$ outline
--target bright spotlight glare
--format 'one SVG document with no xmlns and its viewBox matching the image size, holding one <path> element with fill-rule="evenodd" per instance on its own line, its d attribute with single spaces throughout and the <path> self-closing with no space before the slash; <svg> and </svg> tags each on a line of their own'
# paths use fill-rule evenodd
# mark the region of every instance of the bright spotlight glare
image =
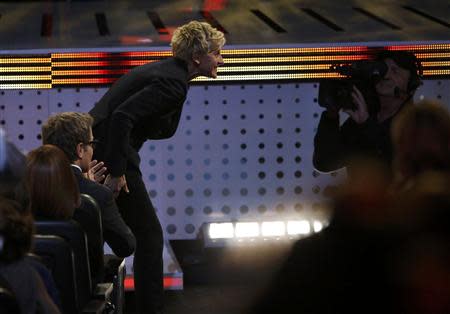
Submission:
<svg viewBox="0 0 450 314">
<path fill-rule="evenodd" d="M 209 236 L 211 239 L 228 238 L 233 238 L 234 234 L 234 230 L 233 225 L 232 223 L 211 223 L 209 226 Z"/>
<path fill-rule="evenodd" d="M 316 231 L 316 233 L 321 231 L 323 229 L 323 225 L 322 222 L 315 220 L 313 223 L 313 228 L 315 233 Z"/>
<path fill-rule="evenodd" d="M 281 221 L 271 221 L 269 222 L 263 222 L 261 227 L 262 235 L 265 236 L 284 236 L 285 234 L 285 223 Z"/>
<path fill-rule="evenodd" d="M 255 237 L 259 236 L 259 224 L 256 222 L 237 222 L 235 228 L 235 236 L 238 237 L 244 238 L 245 237 Z"/>
<path fill-rule="evenodd" d="M 298 221 L 288 221 L 287 226 L 287 233 L 290 235 L 296 235 L 303 234 L 305 235 L 310 233 L 311 229 L 309 221 L 305 220 L 302 220 Z"/>
</svg>

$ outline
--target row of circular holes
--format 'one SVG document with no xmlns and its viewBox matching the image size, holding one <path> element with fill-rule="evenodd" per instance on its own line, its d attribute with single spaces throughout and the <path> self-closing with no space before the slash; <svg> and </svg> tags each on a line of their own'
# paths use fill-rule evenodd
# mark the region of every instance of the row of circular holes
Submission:
<svg viewBox="0 0 450 314">
<path fill-rule="evenodd" d="M 202 192 L 205 197 L 212 197 L 212 189 L 206 188 Z M 302 186 L 296 186 L 294 189 L 294 193 L 298 195 L 302 194 L 303 190 Z M 257 191 L 260 196 L 267 194 L 267 189 L 261 186 Z M 231 191 L 227 188 L 223 188 L 221 194 L 226 197 L 231 195 Z M 318 185 L 312 186 L 312 193 L 316 194 L 320 193 L 321 189 Z M 169 198 L 173 198 L 176 194 L 175 190 L 169 189 L 166 194 Z M 192 189 L 188 189 L 184 192 L 186 197 L 191 197 L 194 195 L 194 191 Z M 283 187 L 279 187 L 275 190 L 278 195 L 282 195 L 285 193 L 285 189 Z M 248 196 L 248 189 L 242 188 L 239 192 L 241 196 Z M 148 194 L 152 197 L 156 197 L 158 193 L 154 190 L 150 190 Z M 328 189 L 325 187 L 324 191 Z"/>
<path fill-rule="evenodd" d="M 262 171 L 258 171 L 258 177 L 261 181 L 262 180 L 266 179 L 266 172 Z M 207 172 L 203 174 L 203 179 L 207 181 L 211 180 L 212 179 L 212 175 L 208 172 Z M 277 171 L 275 175 L 277 179 L 283 179 L 284 177 L 284 172 L 282 171 Z M 298 179 L 298 178 L 302 177 L 302 171 L 298 170 L 294 172 L 294 177 Z M 249 177 L 247 172 L 241 172 L 240 177 L 240 179 L 245 180 Z M 188 181 L 192 181 L 193 177 L 192 173 L 187 173 L 184 178 Z M 167 175 L 167 180 L 170 181 L 174 181 L 175 179 L 175 175 L 171 173 Z M 150 174 L 149 179 L 151 182 L 155 182 L 157 178 L 156 174 Z M 229 178 L 229 174 L 225 171 L 222 175 L 223 180 L 228 180 Z"/>
<path fill-rule="evenodd" d="M 286 206 L 282 203 L 280 203 L 275 206 L 275 212 L 281 213 L 286 211 Z M 168 216 L 175 216 L 177 211 L 175 207 L 171 206 L 166 208 L 166 212 Z M 192 206 L 188 206 L 184 209 L 184 213 L 189 216 L 193 216 L 195 211 L 195 210 Z M 268 210 L 267 206 L 261 203 L 256 209 L 259 213 L 263 214 L 267 212 Z M 292 208 L 297 212 L 304 212 L 304 207 L 302 203 L 296 203 Z M 220 210 L 223 214 L 230 214 L 232 209 L 227 205 L 223 205 Z M 247 214 L 250 210 L 247 205 L 241 205 L 239 208 L 239 212 L 242 214 Z M 210 215 L 214 212 L 211 206 L 205 206 L 202 211 L 206 215 Z M 323 209 L 323 205 L 318 203 L 314 203 L 311 207 L 313 211 L 319 211 Z"/>
<path fill-rule="evenodd" d="M 209 85 L 205 85 L 203 86 L 204 90 L 208 90 L 209 89 Z M 246 85 L 240 85 L 240 89 L 244 90 L 245 88 L 246 90 Z M 75 88 L 75 92 L 78 93 L 79 93 L 81 89 L 79 88 Z M 280 89 L 284 86 L 279 84 L 277 85 L 277 89 Z M 221 89 L 225 90 L 227 89 L 227 85 L 223 85 Z M 60 93 L 62 92 L 62 88 L 58 88 L 56 92 Z M 259 90 L 264 88 L 264 85 L 258 85 Z M 297 89 L 300 87 L 299 84 L 294 84 L 295 88 Z M 98 92 L 100 90 L 97 88 L 93 88 L 94 92 Z M 23 95 L 23 91 L 18 91 L 18 95 Z M 1 91 L 0 94 L 1 95 L 5 95 L 5 91 Z M 41 91 L 37 91 L 35 92 L 39 95 L 41 95 Z M 317 84 L 314 84 L 314 88 L 317 88 Z M 441 82 L 439 80 L 438 82 L 439 86 Z M 269 86 L 272 86 L 272 84 L 269 84 Z M 255 85 L 253 84 L 252 84 L 250 85 Z M 104 88 L 107 89 L 107 87 Z"/>
<path fill-rule="evenodd" d="M 277 98 L 276 101 L 277 104 L 280 104 L 284 101 L 280 98 Z M 228 100 L 225 99 L 221 101 L 223 105 L 227 105 L 228 104 Z M 238 102 L 241 104 L 245 104 L 248 102 L 244 99 L 242 99 Z M 300 98 L 294 98 L 294 103 L 300 103 Z M 205 106 L 209 105 L 209 100 L 204 100 L 203 103 Z M 264 99 L 258 99 L 258 103 L 261 104 L 265 103 L 264 102 Z M 188 105 L 192 104 L 191 103 L 191 101 L 189 100 L 185 103 Z M 313 102 L 317 102 L 317 98 L 314 98 Z"/>
<path fill-rule="evenodd" d="M 285 161 L 283 156 L 276 156 L 275 161 L 279 164 L 281 164 Z M 211 165 L 211 159 L 206 157 L 203 161 L 203 165 L 207 166 Z M 171 158 L 170 158 L 166 160 L 168 166 L 173 166 L 175 165 L 175 161 Z M 266 162 L 266 158 L 262 156 L 258 158 L 258 163 L 263 164 L 267 163 Z M 188 158 L 184 161 L 187 166 L 191 166 L 193 163 L 192 159 Z M 156 166 L 157 162 L 153 159 L 150 159 L 148 163 L 151 167 Z M 301 156 L 296 156 L 292 159 L 297 163 L 300 163 L 302 160 Z M 227 165 L 229 164 L 229 160 L 228 158 L 224 158 L 220 161 L 223 165 Z M 240 160 L 241 165 L 242 164 L 246 164 L 248 162 L 248 158 L 244 157 L 243 156 Z"/>
</svg>

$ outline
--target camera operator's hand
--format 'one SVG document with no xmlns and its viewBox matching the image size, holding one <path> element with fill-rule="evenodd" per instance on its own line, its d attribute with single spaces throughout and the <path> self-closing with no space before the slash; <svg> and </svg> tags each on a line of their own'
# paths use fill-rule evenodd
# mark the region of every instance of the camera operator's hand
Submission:
<svg viewBox="0 0 450 314">
<path fill-rule="evenodd" d="M 356 86 L 353 86 L 352 98 L 354 105 L 355 103 L 356 109 L 354 110 L 347 109 L 343 111 L 345 112 L 350 115 L 350 116 L 357 124 L 361 124 L 365 122 L 369 117 L 368 109 L 367 104 L 364 98 L 364 97 L 360 91 Z"/>
</svg>

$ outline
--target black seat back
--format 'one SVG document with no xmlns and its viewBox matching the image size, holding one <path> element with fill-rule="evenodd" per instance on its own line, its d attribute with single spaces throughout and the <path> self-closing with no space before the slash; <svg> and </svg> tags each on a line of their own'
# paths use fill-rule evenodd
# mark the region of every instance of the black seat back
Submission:
<svg viewBox="0 0 450 314">
<path fill-rule="evenodd" d="M 101 213 L 97 203 L 92 197 L 86 194 L 81 194 L 81 203 L 80 207 L 76 209 L 73 216 L 73 220 L 77 221 L 82 227 L 86 233 L 88 244 L 88 249 L 90 264 L 91 276 L 93 288 L 97 285 L 96 284 L 102 281 L 104 276 L 104 265 L 103 258 L 104 254 L 103 245 L 104 245 L 103 240 L 102 226 Z"/>
<path fill-rule="evenodd" d="M 38 255 L 43 264 L 51 271 L 57 287 L 61 301 L 63 313 L 80 313 L 82 306 L 80 303 L 78 293 L 79 289 L 77 284 L 75 260 L 73 251 L 69 243 L 61 237 L 52 235 L 34 235 L 34 254 Z"/>
<path fill-rule="evenodd" d="M 72 249 L 73 253 L 77 297 L 77 304 L 81 309 L 89 300 L 92 293 L 92 287 L 90 265 L 88 255 L 88 245 L 86 235 L 83 229 L 77 222 L 69 220 L 70 221 L 35 221 L 36 229 L 36 234 L 41 235 L 55 235 L 60 237 L 67 241 Z"/>
</svg>

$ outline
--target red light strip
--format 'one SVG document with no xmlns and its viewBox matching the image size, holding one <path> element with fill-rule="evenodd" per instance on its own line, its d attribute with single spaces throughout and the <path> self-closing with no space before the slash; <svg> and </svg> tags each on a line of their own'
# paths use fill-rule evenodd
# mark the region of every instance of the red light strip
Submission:
<svg viewBox="0 0 450 314">
<path fill-rule="evenodd" d="M 182 289 L 183 287 L 183 278 L 179 277 L 174 277 L 164 276 L 163 281 L 164 285 L 164 289 L 170 290 L 171 289 Z M 134 290 L 134 277 L 132 276 L 126 276 L 124 283 L 125 290 L 130 291 L 130 290 Z"/>
</svg>

